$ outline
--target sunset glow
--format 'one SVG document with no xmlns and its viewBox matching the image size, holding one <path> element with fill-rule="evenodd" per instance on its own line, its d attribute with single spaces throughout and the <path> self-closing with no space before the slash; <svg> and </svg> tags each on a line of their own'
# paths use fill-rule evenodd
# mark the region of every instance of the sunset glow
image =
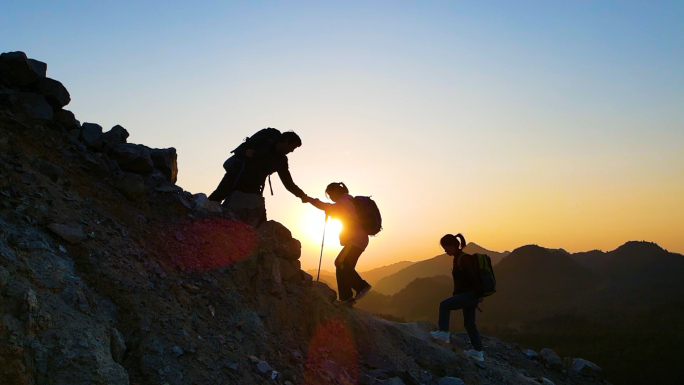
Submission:
<svg viewBox="0 0 684 385">
<path fill-rule="evenodd" d="M 4 13 L 2 40 L 6 51 L 21 50 L 34 58 L 51 64 L 47 76 L 62 81 L 73 97 L 68 107 L 81 122 L 96 122 L 106 131 L 118 123 L 132 133 L 128 141 L 159 148 L 175 147 L 178 154 L 178 185 L 192 193 L 211 193 L 224 175 L 223 162 L 243 139 L 265 126 L 298 132 L 304 144 L 288 157 L 293 181 L 310 196 L 322 198 L 328 182 L 345 181 L 352 195 L 372 195 L 382 213 L 384 230 L 372 239 L 358 266 L 360 271 L 404 260 L 419 261 L 441 253 L 437 240 L 444 234 L 459 232 L 489 250 L 505 251 L 529 244 L 572 251 L 611 250 L 630 240 L 648 240 L 676 253 L 684 253 L 684 73 L 684 32 L 680 5 L 651 6 L 648 2 L 540 2 L 531 7 L 512 2 L 456 2 L 400 4 L 370 2 L 351 7 L 344 3 L 222 3 L 136 4 L 134 12 L 116 4 L 45 4 L 34 8 L 26 2 L 14 2 Z M 290 194 L 273 173 L 273 196 L 266 190 L 267 217 L 285 224 L 302 243 L 302 268 L 318 267 L 324 214 Z M 332 261 L 340 249 L 337 237 L 339 224 L 328 222 L 322 268 L 333 271 Z"/>
</svg>

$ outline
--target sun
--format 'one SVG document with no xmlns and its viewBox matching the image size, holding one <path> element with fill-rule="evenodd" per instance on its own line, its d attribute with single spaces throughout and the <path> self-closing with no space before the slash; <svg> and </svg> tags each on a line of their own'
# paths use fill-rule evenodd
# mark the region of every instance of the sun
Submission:
<svg viewBox="0 0 684 385">
<path fill-rule="evenodd" d="M 320 244 L 322 240 L 324 228 L 325 226 L 325 244 L 330 246 L 339 245 L 339 233 L 342 228 L 342 224 L 339 220 L 330 218 L 325 223 L 325 216 L 324 212 L 317 210 L 310 210 L 302 218 L 300 225 L 307 237 L 309 242 L 316 244 Z"/>
</svg>

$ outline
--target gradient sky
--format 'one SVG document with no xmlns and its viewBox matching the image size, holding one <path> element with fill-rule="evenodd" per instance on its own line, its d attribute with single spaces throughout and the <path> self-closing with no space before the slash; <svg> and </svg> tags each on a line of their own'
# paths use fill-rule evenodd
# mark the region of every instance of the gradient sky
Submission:
<svg viewBox="0 0 684 385">
<path fill-rule="evenodd" d="M 671 251 L 684 254 L 684 2 L 607 1 L 369 2 L 165 2 L 4 1 L 0 15 L 0 51 L 25 51 L 28 56 L 48 63 L 48 76 L 61 81 L 73 96 L 69 107 L 80 121 L 98 123 L 106 130 L 119 123 L 131 133 L 129 141 L 158 148 L 175 147 L 178 151 L 179 185 L 189 192 L 210 194 L 223 176 L 222 164 L 234 147 L 258 129 L 269 126 L 300 133 L 304 145 L 289 157 L 295 182 L 310 195 L 321 198 L 327 182 L 344 181 L 354 195 L 372 195 L 382 211 L 385 227 L 358 262 L 360 271 L 402 260 L 422 260 L 441 253 L 437 240 L 446 233 L 462 232 L 468 240 L 500 252 L 531 243 L 571 251 L 612 250 L 628 240 L 650 240 Z M 302 267 L 317 267 L 324 214 L 287 193 L 276 176 L 273 180 L 275 196 L 266 195 L 269 218 L 283 222 L 303 244 Z M 329 270 L 340 247 L 335 238 L 327 239 L 323 267 Z"/>
</svg>

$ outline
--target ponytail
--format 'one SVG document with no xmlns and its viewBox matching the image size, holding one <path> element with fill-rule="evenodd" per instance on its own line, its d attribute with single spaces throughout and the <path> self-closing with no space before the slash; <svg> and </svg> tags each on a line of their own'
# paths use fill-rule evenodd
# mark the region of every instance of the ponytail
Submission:
<svg viewBox="0 0 684 385">
<path fill-rule="evenodd" d="M 456 246 L 458 250 L 463 250 L 466 244 L 466 241 L 464 237 L 461 233 L 455 235 L 451 234 L 447 234 L 440 239 L 440 244 L 443 248 L 446 246 Z"/>
</svg>

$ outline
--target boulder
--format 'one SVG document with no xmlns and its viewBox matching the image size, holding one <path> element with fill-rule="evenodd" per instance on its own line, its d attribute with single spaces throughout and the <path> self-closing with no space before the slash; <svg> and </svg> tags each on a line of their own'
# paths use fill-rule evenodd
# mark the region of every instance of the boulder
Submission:
<svg viewBox="0 0 684 385">
<path fill-rule="evenodd" d="M 54 223 L 48 224 L 48 228 L 63 239 L 71 244 L 77 244 L 88 238 L 84 232 L 79 224 L 73 223 L 62 224 Z"/>
<path fill-rule="evenodd" d="M 588 375 L 596 375 L 602 371 L 602 368 L 592 362 L 579 358 L 574 358 L 572 362 L 572 370 L 578 373 Z"/>
<path fill-rule="evenodd" d="M 245 193 L 240 191 L 235 191 L 224 201 L 223 205 L 234 218 L 247 224 L 254 227 L 260 224 L 265 216 L 265 200 L 261 195 Z"/>
<path fill-rule="evenodd" d="M 529 349 L 527 349 L 521 352 L 526 357 L 530 359 L 534 359 L 534 360 L 538 359 L 539 355 L 538 353 L 533 350 Z"/>
<path fill-rule="evenodd" d="M 35 93 L 23 92 L 17 92 L 17 102 L 24 110 L 30 118 L 49 121 L 53 119 L 53 109 L 43 96 Z"/>
<path fill-rule="evenodd" d="M 560 356 L 552 350 L 548 348 L 545 348 L 540 351 L 541 361 L 547 364 L 552 368 L 557 369 L 562 368 L 563 362 Z"/>
<path fill-rule="evenodd" d="M 34 83 L 43 76 L 45 76 L 46 70 L 46 64 L 36 61 L 30 61 L 24 52 L 9 52 L 0 54 L 0 83 L 19 87 L 28 86 Z"/>
<path fill-rule="evenodd" d="M 123 362 L 123 359 L 127 349 L 126 345 L 125 340 L 119 331 L 115 328 L 110 328 L 110 348 L 112 357 L 115 362 L 119 364 Z"/>
<path fill-rule="evenodd" d="M 194 195 L 195 202 L 198 208 L 212 212 L 221 213 L 223 210 L 220 204 L 217 202 L 209 200 L 204 193 L 199 193 Z"/>
<path fill-rule="evenodd" d="M 312 288 L 320 294 L 327 300 L 332 303 L 337 299 L 337 295 L 336 291 L 332 289 L 326 284 L 322 282 L 318 281 L 314 281 L 312 284 Z"/>
<path fill-rule="evenodd" d="M 84 122 L 82 126 L 79 139 L 87 146 L 94 149 L 101 149 L 102 145 L 102 127 L 97 124 Z"/>
<path fill-rule="evenodd" d="M 43 95 L 48 103 L 56 110 L 60 109 L 70 103 L 70 94 L 60 81 L 44 77 L 37 80 L 32 87 L 38 94 Z"/>
<path fill-rule="evenodd" d="M 119 144 L 123 144 L 127 142 L 129 135 L 128 131 L 120 125 L 116 125 L 102 135 L 102 139 L 108 147 L 113 148 L 119 145 Z"/>
<path fill-rule="evenodd" d="M 57 182 L 59 178 L 63 175 L 63 169 L 59 166 L 47 161 L 39 161 L 37 167 L 39 172 L 44 175 L 48 177 L 52 182 Z"/>
<path fill-rule="evenodd" d="M 159 170 L 165 175 L 168 182 L 175 183 L 177 180 L 178 171 L 177 162 L 177 156 L 176 149 L 172 147 L 173 148 L 161 149 L 152 149 L 150 152 L 154 167 Z"/>
<path fill-rule="evenodd" d="M 138 173 L 144 173 L 146 174 L 152 172 L 154 168 L 149 149 L 147 147 L 140 145 L 128 143 L 124 144 L 121 144 L 115 147 L 112 152 L 111 157 L 113 159 L 118 163 L 122 170 Z"/>
<path fill-rule="evenodd" d="M 260 253 L 271 253 L 283 258 L 291 261 L 298 260 L 301 255 L 301 243 L 296 239 L 292 238 L 291 232 L 283 225 L 275 221 L 267 221 L 260 225 L 257 231 Z"/>
<path fill-rule="evenodd" d="M 53 120 L 60 125 L 67 131 L 76 130 L 80 130 L 81 126 L 80 122 L 76 119 L 74 115 L 71 111 L 61 109 L 54 112 L 53 116 Z"/>
<path fill-rule="evenodd" d="M 115 188 L 123 195 L 128 199 L 132 201 L 136 200 L 146 194 L 146 187 L 143 178 L 139 175 L 131 173 L 124 173 L 115 181 Z"/>
<path fill-rule="evenodd" d="M 283 282 L 300 282 L 302 279 L 300 272 L 301 270 L 301 262 L 298 260 L 290 261 L 282 259 L 281 258 L 279 266 L 280 270 L 280 275 Z"/>
</svg>

